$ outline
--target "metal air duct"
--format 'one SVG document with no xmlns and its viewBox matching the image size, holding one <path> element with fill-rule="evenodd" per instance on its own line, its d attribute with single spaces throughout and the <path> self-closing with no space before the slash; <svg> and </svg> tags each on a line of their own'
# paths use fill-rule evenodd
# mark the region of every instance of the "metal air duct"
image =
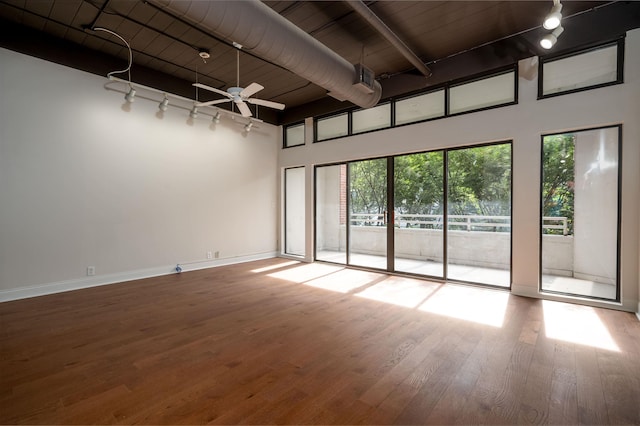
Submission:
<svg viewBox="0 0 640 426">
<path fill-rule="evenodd" d="M 208 1 L 156 0 L 152 2 L 162 7 L 170 13 L 220 37 L 229 41 L 239 43 L 261 58 L 277 64 L 327 90 L 331 96 L 340 100 L 346 100 L 363 108 L 374 107 L 380 99 L 382 92 L 380 82 L 374 81 L 371 94 L 353 85 L 359 80 L 354 66 L 343 58 L 258 0 L 242 1 Z"/>
</svg>

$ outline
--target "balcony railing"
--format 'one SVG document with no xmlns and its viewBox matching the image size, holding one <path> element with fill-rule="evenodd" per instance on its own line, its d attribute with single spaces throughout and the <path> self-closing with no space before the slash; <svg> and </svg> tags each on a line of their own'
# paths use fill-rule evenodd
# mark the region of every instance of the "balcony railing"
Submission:
<svg viewBox="0 0 640 426">
<path fill-rule="evenodd" d="M 469 232 L 506 232 L 511 229 L 510 216 L 459 215 L 448 215 L 449 225 L 449 230 L 465 230 Z M 443 215 L 417 214 L 396 214 L 394 223 L 395 227 L 402 228 L 442 229 L 443 219 Z M 386 212 L 382 214 L 375 214 L 355 213 L 350 216 L 351 226 L 385 226 L 387 222 L 387 216 Z M 562 230 L 562 235 L 568 235 L 568 222 L 567 217 L 553 217 L 547 216 L 543 218 L 543 230 Z"/>
</svg>

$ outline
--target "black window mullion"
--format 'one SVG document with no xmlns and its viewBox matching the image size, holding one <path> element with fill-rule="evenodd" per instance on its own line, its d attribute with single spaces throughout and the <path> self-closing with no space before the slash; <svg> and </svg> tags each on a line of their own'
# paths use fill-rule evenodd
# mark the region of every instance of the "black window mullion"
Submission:
<svg viewBox="0 0 640 426">
<path fill-rule="evenodd" d="M 443 219 L 442 223 L 443 237 L 443 279 L 448 279 L 448 150 L 444 150 L 443 155 Z"/>
<path fill-rule="evenodd" d="M 387 157 L 387 270 L 391 272 L 395 271 L 395 210 L 394 177 L 395 173 L 394 168 L 394 157 Z"/>
</svg>

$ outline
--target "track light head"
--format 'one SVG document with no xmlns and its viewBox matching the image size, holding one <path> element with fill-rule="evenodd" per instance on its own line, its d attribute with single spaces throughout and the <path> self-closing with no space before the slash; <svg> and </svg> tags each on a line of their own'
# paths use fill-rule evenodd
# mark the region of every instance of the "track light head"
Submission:
<svg viewBox="0 0 640 426">
<path fill-rule="evenodd" d="M 562 26 L 556 28 L 553 32 L 545 36 L 545 37 L 540 40 L 540 45 L 545 49 L 551 49 L 556 43 L 558 38 L 564 30 Z"/>
<path fill-rule="evenodd" d="M 198 115 L 198 110 L 196 106 L 194 105 L 189 114 L 191 119 L 196 119 Z"/>
<path fill-rule="evenodd" d="M 135 99 L 136 90 L 132 87 L 131 86 L 129 91 L 125 96 L 125 98 L 126 102 L 131 103 L 133 103 Z"/>
<path fill-rule="evenodd" d="M 561 12 L 562 8 L 562 3 L 558 2 L 553 5 L 551 10 L 545 19 L 543 23 L 543 27 L 548 30 L 554 29 L 560 26 L 562 16 Z"/>
<path fill-rule="evenodd" d="M 165 111 L 169 108 L 168 107 L 169 101 L 167 97 L 165 96 L 161 103 L 159 105 L 159 109 L 164 112 Z"/>
<path fill-rule="evenodd" d="M 253 125 L 253 122 L 251 122 L 247 123 L 244 127 L 244 129 L 246 132 L 250 132 Z"/>
<path fill-rule="evenodd" d="M 212 121 L 214 124 L 218 124 L 220 121 L 220 116 L 221 116 L 219 111 L 213 116 Z"/>
</svg>

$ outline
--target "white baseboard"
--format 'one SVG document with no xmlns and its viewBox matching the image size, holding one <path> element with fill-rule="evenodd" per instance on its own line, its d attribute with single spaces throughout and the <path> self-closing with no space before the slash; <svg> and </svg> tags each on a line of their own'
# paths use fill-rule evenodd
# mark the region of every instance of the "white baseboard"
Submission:
<svg viewBox="0 0 640 426">
<path fill-rule="evenodd" d="M 123 282 L 177 273 L 175 269 L 177 265 L 171 265 L 104 275 L 99 275 L 37 285 L 5 290 L 0 290 L 0 302 L 4 302 L 40 296 Z M 193 271 L 203 269 L 276 257 L 277 252 L 270 252 L 250 255 L 195 262 L 180 264 L 183 272 Z"/>
</svg>

